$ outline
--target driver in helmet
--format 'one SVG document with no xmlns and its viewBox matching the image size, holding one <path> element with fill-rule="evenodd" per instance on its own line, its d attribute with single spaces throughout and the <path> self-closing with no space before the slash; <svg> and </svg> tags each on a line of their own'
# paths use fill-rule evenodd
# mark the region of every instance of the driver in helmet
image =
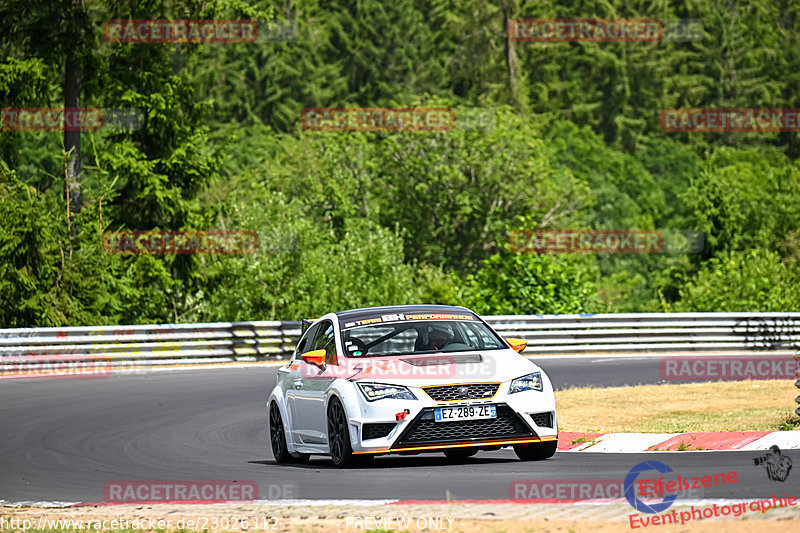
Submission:
<svg viewBox="0 0 800 533">
<path fill-rule="evenodd" d="M 446 327 L 440 326 L 434 326 L 429 328 L 428 339 L 428 346 L 427 350 L 440 350 L 452 342 L 454 337 L 452 333 Z"/>
</svg>

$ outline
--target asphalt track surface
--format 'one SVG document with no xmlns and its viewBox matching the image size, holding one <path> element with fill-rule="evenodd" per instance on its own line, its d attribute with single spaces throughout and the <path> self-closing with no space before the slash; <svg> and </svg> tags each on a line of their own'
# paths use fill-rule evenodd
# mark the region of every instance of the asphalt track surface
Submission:
<svg viewBox="0 0 800 533">
<path fill-rule="evenodd" d="M 509 486 L 516 480 L 623 480 L 630 468 L 644 460 L 659 460 L 686 478 L 736 470 L 738 483 L 704 489 L 704 498 L 755 499 L 778 495 L 800 496 L 800 471 L 791 472 L 785 482 L 770 482 L 764 469 L 752 463 L 758 452 L 653 453 L 639 454 L 559 453 L 549 461 L 519 462 L 511 449 L 480 453 L 465 464 L 450 464 L 442 454 L 379 457 L 371 467 L 338 471 L 324 457 L 315 458 L 303 466 L 277 466 L 268 447 L 264 402 L 275 381 L 275 367 L 185 370 L 113 375 L 103 379 L 0 380 L 0 499 L 7 502 L 40 501 L 102 502 L 104 484 L 115 480 L 225 480 L 256 481 L 261 499 L 405 499 L 421 500 L 468 499 L 509 499 Z M 559 358 L 539 361 L 558 386 L 604 386 L 661 382 L 657 359 L 624 359 Z M 800 451 L 786 451 L 797 471 L 800 467 Z"/>
</svg>

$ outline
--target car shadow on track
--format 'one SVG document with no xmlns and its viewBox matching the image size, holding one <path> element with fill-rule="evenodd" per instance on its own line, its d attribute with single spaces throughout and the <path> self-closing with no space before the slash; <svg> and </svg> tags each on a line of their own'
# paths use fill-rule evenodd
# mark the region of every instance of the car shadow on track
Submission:
<svg viewBox="0 0 800 533">
<path fill-rule="evenodd" d="M 502 464 L 520 461 L 514 457 L 483 457 L 477 456 L 459 461 L 453 461 L 443 456 L 433 455 L 426 456 L 393 456 L 377 457 L 368 464 L 356 466 L 345 470 L 368 470 L 418 467 L 422 468 L 437 467 L 461 467 L 467 465 L 479 465 Z M 320 456 L 312 456 L 308 463 L 302 464 L 286 464 L 280 465 L 273 459 L 253 461 L 248 461 L 249 464 L 257 464 L 274 467 L 279 466 L 301 469 L 325 469 L 338 470 L 327 457 Z"/>
</svg>

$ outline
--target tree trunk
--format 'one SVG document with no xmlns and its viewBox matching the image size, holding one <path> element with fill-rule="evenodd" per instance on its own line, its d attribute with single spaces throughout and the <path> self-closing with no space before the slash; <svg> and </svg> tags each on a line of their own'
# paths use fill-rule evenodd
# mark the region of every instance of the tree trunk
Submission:
<svg viewBox="0 0 800 533">
<path fill-rule="evenodd" d="M 64 135 L 64 147 L 68 157 L 66 170 L 68 187 L 67 195 L 69 199 L 71 213 L 78 213 L 81 208 L 81 164 L 80 153 L 81 131 L 68 131 L 65 126 Z M 65 67 L 64 98 L 64 115 L 72 109 L 77 110 L 80 105 L 82 74 L 82 67 L 78 57 L 71 54 L 66 58 Z M 67 18 L 68 22 L 78 26 L 80 22 L 79 13 L 83 8 L 81 0 L 72 0 L 72 17 Z M 75 31 L 81 31 L 76 26 Z"/>
<path fill-rule="evenodd" d="M 499 4 L 503 19 L 503 30 L 505 34 L 505 56 L 508 76 L 509 86 L 513 106 L 519 111 L 523 112 L 527 111 L 527 98 L 521 94 L 519 84 L 518 61 L 514 41 L 509 30 L 509 22 L 513 14 L 516 10 L 513 0 L 501 0 Z"/>
<path fill-rule="evenodd" d="M 67 167 L 68 195 L 71 213 L 79 213 L 81 205 L 81 184 L 80 135 L 81 131 L 70 131 L 65 128 L 64 135 L 64 146 L 68 156 Z M 65 71 L 64 102 L 64 109 L 65 113 L 80 106 L 81 67 L 76 61 L 67 59 Z"/>
</svg>

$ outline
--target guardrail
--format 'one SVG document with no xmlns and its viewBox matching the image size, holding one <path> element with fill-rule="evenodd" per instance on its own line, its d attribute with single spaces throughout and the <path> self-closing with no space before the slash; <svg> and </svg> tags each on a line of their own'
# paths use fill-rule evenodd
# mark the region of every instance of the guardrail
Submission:
<svg viewBox="0 0 800 533">
<path fill-rule="evenodd" d="M 530 343 L 525 353 L 555 354 L 560 353 L 720 352 L 724 353 L 799 349 L 800 345 L 800 313 L 635 313 L 629 314 L 533 315 L 483 317 L 504 337 L 522 337 Z"/>
<path fill-rule="evenodd" d="M 798 349 L 794 356 L 800 370 L 800 313 L 641 313 L 637 314 L 614 314 L 501 316 L 483 317 L 504 337 L 518 337 L 529 341 L 525 353 L 538 354 L 557 354 L 574 353 L 599 354 L 646 353 L 650 352 L 724 354 L 754 354 L 773 351 L 790 353 Z M 794 384 L 800 390 L 800 378 Z M 800 417 L 800 406 L 794 412 Z M 800 405 L 800 395 L 794 399 Z M 796 377 L 800 377 L 800 371 L 795 370 Z"/>
<path fill-rule="evenodd" d="M 651 313 L 643 314 L 521 315 L 482 317 L 504 337 L 518 337 L 529 341 L 525 354 L 558 354 L 573 353 L 606 354 L 657 352 L 707 352 L 742 353 L 800 349 L 800 313 Z M 113 361 L 151 360 L 162 363 L 173 358 L 192 362 L 278 358 L 290 354 L 300 335 L 300 323 L 296 321 L 260 321 L 254 322 L 178 324 L 0 329 L 0 364 L 12 357 L 36 357 L 45 362 L 67 356 L 74 359 L 102 356 Z"/>
<path fill-rule="evenodd" d="M 181 363 L 201 363 L 278 358 L 291 352 L 300 334 L 299 322 L 273 321 L 254 322 L 177 324 L 51 328 L 0 329 L 0 364 L 39 363 L 51 363 L 66 360 L 74 361 L 103 359 L 114 365 L 137 365 Z"/>
<path fill-rule="evenodd" d="M 794 358 L 800 363 L 800 313 L 641 313 L 631 314 L 529 315 L 485 316 L 485 320 L 504 337 L 518 337 L 529 341 L 525 353 L 533 355 L 560 354 L 636 354 L 652 352 L 746 354 L 750 353 L 796 351 Z M 103 361 L 107 366 L 136 366 L 207 363 L 280 359 L 291 353 L 300 335 L 300 321 L 259 321 L 253 322 L 35 328 L 0 329 L 0 377 L 11 368 L 46 366 L 66 361 L 81 362 Z M 794 384 L 800 390 L 800 379 Z"/>
</svg>

